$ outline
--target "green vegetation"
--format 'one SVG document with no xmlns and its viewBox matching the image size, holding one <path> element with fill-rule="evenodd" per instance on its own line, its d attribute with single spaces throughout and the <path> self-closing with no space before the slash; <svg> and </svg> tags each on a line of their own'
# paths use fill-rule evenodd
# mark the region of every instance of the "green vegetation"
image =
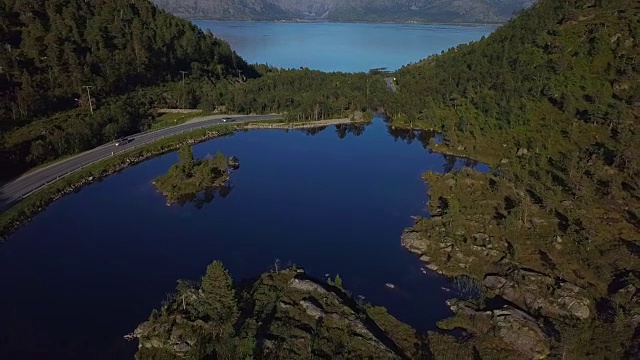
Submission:
<svg viewBox="0 0 640 360">
<path fill-rule="evenodd" d="M 428 172 L 431 219 L 420 219 L 403 237 L 404 246 L 421 255 L 430 267 L 450 276 L 465 275 L 487 288 L 487 297 L 504 298 L 528 311 L 526 317 L 510 310 L 508 319 L 524 319 L 531 314 L 536 319 L 498 324 L 499 317 L 487 318 L 469 309 L 457 313 L 457 324 L 477 336 L 475 346 L 480 355 L 490 359 L 495 349 L 515 348 L 508 338 L 487 335 L 488 329 L 501 325 L 523 329 L 540 341 L 538 328 L 554 329 L 555 337 L 546 340 L 550 352 L 571 358 L 631 358 L 637 355 L 639 308 L 637 299 L 628 294 L 635 291 L 640 265 L 638 208 L 640 183 L 638 113 L 639 95 L 640 15 L 635 1 L 542 1 L 487 38 L 407 66 L 397 72 L 398 90 L 384 106 L 394 126 L 433 129 L 444 132 L 445 143 L 431 148 L 445 153 L 463 155 L 487 162 L 494 168 L 491 174 L 482 174 L 469 170 L 442 175 Z M 518 351 L 545 351 L 545 345 L 534 349 L 522 348 Z M 626 285 L 620 285 L 621 278 L 634 278 Z M 474 318 L 494 325 L 473 323 Z M 566 299 L 571 299 L 572 307 L 566 308 Z"/>
<path fill-rule="evenodd" d="M 411 327 L 396 320 L 382 308 L 359 305 L 340 288 L 324 284 L 306 276 L 301 269 L 289 268 L 263 274 L 256 279 L 233 286 L 229 275 L 220 262 L 216 261 L 209 265 L 205 274 L 198 283 L 179 281 L 175 292 L 163 305 L 160 311 L 154 310 L 147 321 L 139 325 L 132 335 L 140 341 L 136 359 L 172 359 L 177 358 L 200 359 L 294 359 L 302 358 L 333 359 L 417 359 L 427 355 L 426 340 L 422 340 Z"/>
<path fill-rule="evenodd" d="M 202 111 L 194 111 L 196 112 L 182 113 L 167 113 L 154 119 L 154 120 L 150 128 L 154 130 L 166 127 L 182 124 L 188 121 L 197 117 L 206 116 L 207 114 Z"/>
<path fill-rule="evenodd" d="M 246 76 L 253 75 L 252 69 L 222 41 L 213 37 L 210 33 L 204 33 L 191 23 L 174 17 L 145 1 L 134 2 L 123 0 L 86 3 L 82 0 L 29 2 L 2 0 L 3 40 L 5 45 L 0 54 L 0 64 L 8 88 L 0 103 L 0 116 L 5 127 L 23 124 L 37 117 L 77 107 L 75 98 L 80 98 L 81 107 L 88 109 L 89 105 L 83 86 L 92 84 L 94 101 L 99 105 L 102 98 L 130 92 L 141 86 L 156 84 L 170 79 L 177 80 L 182 76 L 177 69 L 188 70 L 199 78 L 221 79 L 242 69 Z"/>
<path fill-rule="evenodd" d="M 157 189 L 163 193 L 167 198 L 167 203 L 185 202 L 194 200 L 199 192 L 205 190 L 211 190 L 222 186 L 229 180 L 230 166 L 230 159 L 226 158 L 222 153 L 218 152 L 215 157 L 209 156 L 201 160 L 194 160 L 192 149 L 190 145 L 184 145 L 178 150 L 179 162 L 170 167 L 168 173 L 157 178 L 153 182 Z M 234 160 L 236 166 L 238 160 Z"/>
</svg>

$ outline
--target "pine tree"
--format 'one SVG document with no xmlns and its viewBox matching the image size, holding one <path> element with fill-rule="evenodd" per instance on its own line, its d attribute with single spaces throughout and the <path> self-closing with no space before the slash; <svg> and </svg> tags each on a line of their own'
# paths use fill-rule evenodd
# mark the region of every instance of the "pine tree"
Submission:
<svg viewBox="0 0 640 360">
<path fill-rule="evenodd" d="M 204 318 L 208 319 L 212 324 L 214 335 L 216 338 L 231 334 L 235 323 L 238 317 L 238 309 L 234 290 L 231 277 L 220 261 L 215 261 L 208 266 L 205 274 L 201 280 L 201 291 L 203 298 L 202 305 L 200 310 Z"/>
</svg>

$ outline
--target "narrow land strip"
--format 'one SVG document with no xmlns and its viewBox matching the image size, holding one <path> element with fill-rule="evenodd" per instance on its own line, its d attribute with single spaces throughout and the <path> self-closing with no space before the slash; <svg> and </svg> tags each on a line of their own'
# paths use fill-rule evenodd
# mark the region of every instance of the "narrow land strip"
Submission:
<svg viewBox="0 0 640 360">
<path fill-rule="evenodd" d="M 309 122 L 299 123 L 250 123 L 245 126 L 246 129 L 299 129 L 338 125 L 352 123 L 359 123 L 368 122 L 368 120 L 352 120 L 349 118 L 340 118 L 342 119 L 337 119 L 321 120 Z"/>
<path fill-rule="evenodd" d="M 121 170 L 150 158 L 176 149 L 183 145 L 190 145 L 228 134 L 239 129 L 297 129 L 353 123 L 361 123 L 367 121 L 353 121 L 348 118 L 326 120 L 296 124 L 278 123 L 259 124 L 252 121 L 271 121 L 279 119 L 281 115 L 261 115 L 259 116 L 234 116 L 231 124 L 222 122 L 221 117 L 211 118 L 192 123 L 147 133 L 141 133 L 133 142 L 117 148 L 114 144 L 107 144 L 26 174 L 0 188 L 1 199 L 5 207 L 0 214 L 0 240 L 3 240 L 52 202 L 69 193 L 76 191 L 82 187 Z M 13 196 L 5 194 L 6 189 L 14 191 Z M 10 202 L 4 202 L 11 198 L 15 199 Z"/>
<path fill-rule="evenodd" d="M 207 127 L 223 124 L 223 116 L 215 115 L 200 118 L 196 121 L 152 131 L 140 133 L 130 136 L 133 141 L 116 147 L 114 143 L 108 143 L 90 150 L 27 173 L 16 179 L 0 187 L 0 211 L 4 211 L 11 207 L 14 203 L 28 196 L 37 189 L 63 177 L 78 169 L 123 152 L 168 137 Z M 239 123 L 254 121 L 275 120 L 282 118 L 282 115 L 252 115 L 248 116 L 233 116 L 234 122 Z"/>
</svg>

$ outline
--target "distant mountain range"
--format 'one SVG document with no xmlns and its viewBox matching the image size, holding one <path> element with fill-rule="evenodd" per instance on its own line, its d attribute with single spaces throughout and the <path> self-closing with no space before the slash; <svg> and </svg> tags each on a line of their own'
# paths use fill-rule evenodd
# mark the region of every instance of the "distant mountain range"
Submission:
<svg viewBox="0 0 640 360">
<path fill-rule="evenodd" d="M 181 0 L 151 0 L 160 7 L 180 17 L 191 19 L 244 20 L 307 20 L 393 22 L 447 22 L 498 23 L 507 21 L 517 12 L 534 4 L 536 0 Z"/>
</svg>

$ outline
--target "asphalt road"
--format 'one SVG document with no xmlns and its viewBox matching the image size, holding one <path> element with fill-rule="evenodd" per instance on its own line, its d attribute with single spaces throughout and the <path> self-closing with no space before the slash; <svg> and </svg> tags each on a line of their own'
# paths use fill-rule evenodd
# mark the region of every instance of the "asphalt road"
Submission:
<svg viewBox="0 0 640 360">
<path fill-rule="evenodd" d="M 386 77 L 385 80 L 387 84 L 388 88 L 394 92 L 397 90 L 394 82 L 394 78 L 390 77 Z"/>
<path fill-rule="evenodd" d="M 232 123 L 272 120 L 283 118 L 279 115 L 252 115 L 248 116 L 228 115 L 216 115 L 204 117 L 195 118 L 187 123 L 154 131 L 146 132 L 127 136 L 134 141 L 116 147 L 115 142 L 111 142 L 93 149 L 33 171 L 27 173 L 7 183 L 0 188 L 0 213 L 6 210 L 12 205 L 38 188 L 83 166 L 111 156 L 122 152 L 145 143 L 149 143 L 163 138 L 204 127 L 212 126 L 223 123 L 222 118 L 229 117 L 233 119 Z"/>
</svg>

